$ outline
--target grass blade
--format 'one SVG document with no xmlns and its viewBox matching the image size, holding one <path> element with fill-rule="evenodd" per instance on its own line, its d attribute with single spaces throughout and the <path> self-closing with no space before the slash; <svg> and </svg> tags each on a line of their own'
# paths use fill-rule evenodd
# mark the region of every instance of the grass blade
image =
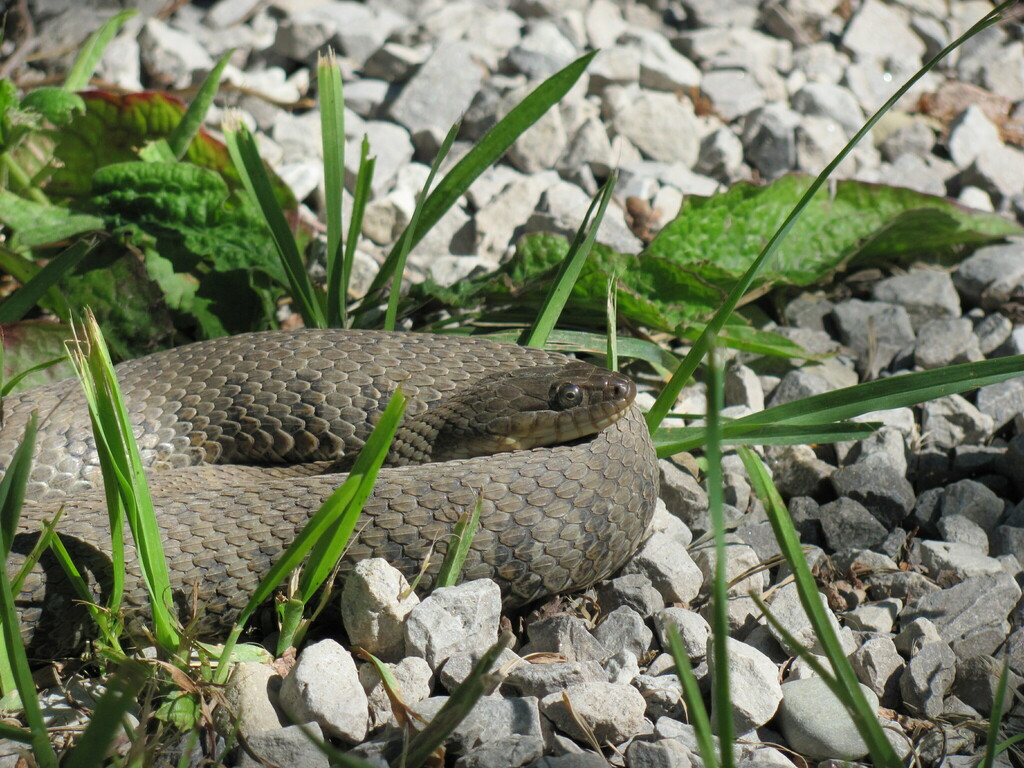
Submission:
<svg viewBox="0 0 1024 768">
<path fill-rule="evenodd" d="M 401 290 L 401 282 L 408 255 L 413 245 L 413 233 L 416 232 L 423 208 L 437 171 L 450 150 L 459 129 L 459 124 L 457 123 L 451 127 L 435 157 L 427 178 L 419 195 L 410 221 L 400 237 L 396 246 L 389 254 L 379 273 L 389 272 L 394 275 L 394 281 L 390 292 L 383 326 L 385 330 L 394 330 L 397 319 L 397 311 Z"/>
<path fill-rule="evenodd" d="M 548 293 L 532 326 L 519 341 L 522 346 L 543 347 L 548 337 L 553 330 L 596 240 L 598 229 L 613 194 L 617 179 L 617 172 L 613 172 L 607 180 L 589 207 Z M 591 223 L 591 215 L 595 217 Z"/>
<path fill-rule="evenodd" d="M 783 427 L 804 427 L 834 423 L 870 412 L 909 406 L 1017 377 L 1024 373 L 1024 354 L 992 360 L 951 366 L 936 370 L 915 372 L 856 385 L 767 409 L 729 422 L 723 429 L 723 438 L 732 444 L 742 442 L 745 435 Z M 693 427 L 660 431 L 679 438 L 671 442 L 662 442 L 659 450 L 663 456 L 701 446 L 705 439 L 706 427 Z M 757 444 L 756 439 L 747 439 L 746 444 Z"/>
<path fill-rule="evenodd" d="M 236 118 L 225 120 L 222 128 L 230 156 L 252 200 L 261 212 L 268 226 L 289 281 L 290 291 L 307 326 L 321 328 L 327 327 L 324 296 L 314 288 L 307 273 L 295 239 L 282 210 L 273 192 L 270 180 L 259 154 L 252 134 L 242 122 Z"/>
<path fill-rule="evenodd" d="M 699 684 L 693 672 L 691 664 L 677 627 L 671 622 L 667 628 L 669 650 L 674 660 L 677 673 L 683 689 L 689 722 L 694 728 L 700 754 L 706 768 L 718 768 L 718 759 L 709 717 L 701 695 Z"/>
<path fill-rule="evenodd" d="M 345 171 L 344 160 L 345 151 L 344 106 L 341 72 L 333 50 L 329 49 L 326 56 L 318 56 L 317 67 L 317 78 L 319 89 L 325 186 L 326 221 L 328 242 L 327 253 L 327 321 L 331 327 L 342 327 L 344 323 L 347 283 L 344 279 L 342 244 L 343 227 L 342 218 L 342 203 Z"/>
<path fill-rule="evenodd" d="M 93 314 L 87 313 L 84 327 L 87 352 L 79 345 L 69 350 L 86 395 L 109 503 L 115 494 L 120 499 L 111 510 L 112 533 L 120 521 L 120 515 L 114 513 L 114 508 L 123 509 L 136 547 L 140 567 L 149 596 L 156 638 L 165 649 L 174 649 L 179 641 L 168 567 L 163 551 L 161 538 L 140 452 L 134 438 L 132 426 L 102 334 Z M 109 484 L 116 477 L 113 494 Z"/>
<path fill-rule="evenodd" d="M 477 502 L 472 512 L 465 511 L 455 526 L 450 544 L 440 567 L 435 583 L 434 588 L 453 586 L 457 583 L 477 529 L 482 509 L 482 500 L 478 498 Z"/>
<path fill-rule="evenodd" d="M 719 742 L 719 753 L 721 768 L 731 768 L 736 764 L 733 752 L 734 728 L 730 693 L 729 656 L 727 642 L 729 638 L 727 557 L 725 537 L 726 523 L 723 507 L 723 486 L 721 462 L 721 426 L 720 413 L 723 406 L 724 390 L 721 367 L 716 348 L 712 346 L 708 368 L 708 386 L 707 441 L 706 447 L 708 500 L 714 538 L 715 566 L 712 593 L 712 620 L 713 698 L 713 714 Z"/>
<path fill-rule="evenodd" d="M 22 319 L 52 287 L 56 285 L 66 274 L 72 270 L 89 254 L 96 244 L 95 240 L 80 240 L 61 252 L 41 269 L 19 289 L 9 296 L 0 306 L 0 324 L 14 323 Z"/>
<path fill-rule="evenodd" d="M 104 50 L 126 21 L 136 15 L 136 10 L 126 10 L 118 13 L 110 18 L 89 36 L 68 72 L 63 87 L 67 91 L 71 92 L 80 91 L 86 89 L 92 76 L 102 57 Z"/>
<path fill-rule="evenodd" d="M 794 577 L 801 603 L 813 627 L 817 638 L 834 671 L 835 693 L 846 706 L 860 735 L 868 746 L 874 764 L 886 768 L 898 768 L 902 762 L 887 739 L 860 687 L 856 676 L 846 657 L 838 638 L 821 603 L 817 587 L 806 561 L 796 532 L 783 501 L 772 483 L 766 467 L 757 455 L 748 449 L 740 449 L 740 456 L 751 482 L 752 487 L 764 504 L 777 541 Z M 829 684 L 830 675 L 822 678 Z"/>
<path fill-rule="evenodd" d="M 722 445 L 784 445 L 825 443 L 863 439 L 871 435 L 880 425 L 876 422 L 850 422 L 801 425 L 776 425 L 770 424 L 745 426 L 737 435 L 729 432 L 733 422 L 723 426 Z M 670 456 L 683 450 L 691 450 L 705 443 L 706 426 L 679 428 L 660 428 L 652 437 L 660 457 Z"/>
<path fill-rule="evenodd" d="M 231 48 L 225 52 L 204 80 L 192 102 L 179 122 L 167 137 L 167 143 L 175 158 L 179 160 L 184 157 L 193 138 L 197 134 L 205 119 L 207 113 L 219 89 L 221 76 L 235 49 Z"/>
<path fill-rule="evenodd" d="M 230 666 L 224 661 L 231 657 L 231 652 L 243 628 L 257 608 L 268 598 L 287 575 L 299 566 L 308 553 L 319 544 L 318 557 L 320 561 L 312 564 L 313 575 L 306 577 L 310 583 L 317 578 L 329 575 L 327 556 L 335 552 L 339 555 L 345 543 L 336 539 L 325 546 L 321 540 L 343 527 L 337 518 L 342 514 L 351 514 L 353 527 L 360 507 L 348 508 L 358 491 L 358 486 L 369 476 L 371 468 L 376 474 L 381 443 L 389 444 L 404 411 L 406 399 L 399 388 L 392 397 L 380 420 L 357 458 L 348 479 L 330 496 L 313 516 L 259 584 L 237 620 L 225 645 L 215 675 L 215 682 L 224 683 Z"/>
<path fill-rule="evenodd" d="M 106 754 L 119 729 L 123 728 L 124 717 L 135 702 L 150 676 L 150 667 L 140 662 L 126 661 L 121 664 L 118 673 L 110 679 L 91 716 L 88 726 L 64 764 L 64 768 L 90 768 L 97 765 L 97 757 Z"/>
<path fill-rule="evenodd" d="M 361 144 L 360 162 L 353 199 L 353 206 L 349 223 L 349 230 L 344 253 L 342 284 L 341 288 L 343 325 L 347 326 L 347 312 L 345 308 L 351 281 L 351 275 L 354 263 L 356 250 L 367 204 L 369 200 L 372 180 L 375 168 L 376 157 L 369 157 L 369 142 L 365 134 Z"/>
<path fill-rule="evenodd" d="M 581 57 L 544 81 L 489 131 L 444 177 L 424 203 L 422 212 L 408 247 L 413 248 L 470 186 L 479 175 L 502 156 L 520 135 L 536 122 L 546 111 L 559 102 L 578 80 L 597 52 L 593 51 Z M 382 269 L 374 279 L 367 293 L 371 296 L 394 275 Z M 369 308 L 364 304 L 358 309 L 362 313 Z"/>
<path fill-rule="evenodd" d="M 34 410 L 26 425 L 22 440 L 15 451 L 7 470 L 0 482 L 0 544 L 5 561 L 10 553 L 21 512 L 31 468 L 32 459 L 37 431 L 38 415 Z"/>
<path fill-rule="evenodd" d="M 1000 20 L 1000 14 L 1014 4 L 1012 0 L 1007 0 L 985 16 L 954 42 L 947 46 L 920 69 L 883 104 L 881 108 L 867 121 L 817 177 L 732 290 L 677 369 L 671 381 L 667 384 L 646 416 L 647 423 L 653 433 L 673 406 L 680 393 L 710 349 L 713 339 L 720 331 L 739 302 L 749 290 L 754 280 L 766 263 L 775 253 L 807 206 L 834 171 L 860 141 L 874 126 L 916 83 L 945 57 L 971 37 Z"/>
<path fill-rule="evenodd" d="M 979 768 L 993 768 L 995 757 L 1001 750 L 998 744 L 999 733 L 1008 683 L 1009 666 L 1008 661 L 1004 659 L 990 715 L 986 742 L 982 760 Z M 1024 740 L 1024 732 L 1020 736 Z"/>
</svg>

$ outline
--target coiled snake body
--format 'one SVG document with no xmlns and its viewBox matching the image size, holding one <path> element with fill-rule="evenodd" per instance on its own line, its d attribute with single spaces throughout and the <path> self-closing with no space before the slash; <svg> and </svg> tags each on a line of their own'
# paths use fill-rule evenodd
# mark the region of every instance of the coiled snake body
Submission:
<svg viewBox="0 0 1024 768">
<path fill-rule="evenodd" d="M 334 462 L 358 451 L 398 384 L 410 399 L 406 418 L 432 413 L 450 394 L 472 389 L 479 380 L 522 369 L 568 363 L 563 355 L 473 338 L 365 331 L 308 330 L 258 333 L 201 342 L 124 363 L 116 368 L 145 461 L 152 469 L 150 481 L 179 614 L 187 620 L 198 594 L 203 634 L 224 632 L 279 554 L 344 478 L 337 473 L 315 474 L 311 462 Z M 357 528 L 358 535 L 345 560 L 383 557 L 412 577 L 434 549 L 422 586 L 429 587 L 459 516 L 482 500 L 481 522 L 464 569 L 464 579 L 496 579 L 509 606 L 590 584 L 619 568 L 638 546 L 652 513 L 657 492 L 656 456 L 638 409 L 628 404 L 620 418 L 596 434 L 564 444 L 437 463 L 383 468 Z M 67 380 L 6 398 L 0 441 L 0 468 L 6 468 L 33 408 L 42 419 L 28 495 L 7 569 L 14 574 L 38 539 L 40 526 L 65 505 L 57 532 L 101 605 L 110 587 L 110 533 L 87 413 L 77 380 Z M 45 554 L 17 595 L 23 634 L 33 655 L 50 656 L 77 649 L 88 634 L 91 621 L 52 554 Z M 129 538 L 124 604 L 127 610 L 145 612 L 148 600 Z M 195 466 L 232 463 L 305 464 L 305 471 L 273 466 Z"/>
</svg>

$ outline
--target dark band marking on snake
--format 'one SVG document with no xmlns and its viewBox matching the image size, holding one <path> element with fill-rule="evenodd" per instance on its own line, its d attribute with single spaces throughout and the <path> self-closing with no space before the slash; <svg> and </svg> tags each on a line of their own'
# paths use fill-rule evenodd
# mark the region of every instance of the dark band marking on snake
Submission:
<svg viewBox="0 0 1024 768">
<path fill-rule="evenodd" d="M 336 473 L 312 474 L 318 462 L 343 463 L 359 450 L 398 384 L 408 397 L 406 448 L 414 452 L 424 433 L 444 463 L 383 468 L 345 562 L 381 556 L 412 577 L 433 547 L 435 551 L 421 587 L 430 588 L 455 522 L 481 498 L 483 515 L 463 572 L 466 580 L 486 577 L 496 579 L 509 606 L 590 585 L 619 568 L 637 547 L 652 514 L 657 491 L 656 455 L 637 407 L 607 407 L 598 433 L 576 438 L 571 415 L 535 443 L 535 414 L 509 415 L 487 444 L 503 440 L 515 451 L 448 460 L 479 439 L 446 425 L 447 436 L 430 435 L 445 408 L 465 414 L 464 406 L 446 398 L 472 395 L 480 382 L 497 383 L 497 399 L 515 399 L 501 389 L 501 379 L 524 369 L 555 370 L 568 366 L 598 376 L 610 399 L 635 394 L 630 381 L 554 353 L 472 338 L 368 331 L 307 330 L 269 332 L 205 341 L 124 363 L 116 367 L 148 473 L 180 617 L 188 619 L 193 591 L 198 588 L 202 633 L 212 637 L 225 632 L 271 564 L 344 477 Z M 69 380 L 7 397 L 0 439 L 0 468 L 6 468 L 32 408 L 43 418 L 27 501 L 7 569 L 13 574 L 38 538 L 41 523 L 67 505 L 57 531 L 101 605 L 110 586 L 110 534 L 88 418 L 77 380 Z M 47 553 L 27 579 L 17 599 L 25 639 L 35 656 L 50 656 L 78 649 L 90 632 L 91 621 L 53 556 Z M 124 608 L 145 614 L 148 600 L 129 539 Z M 533 396 L 572 400 L 574 384 L 552 393 L 546 373 Z M 391 461 L 402 464 L 402 448 L 396 442 Z M 569 444 L 542 445 L 569 435 Z M 272 465 L 304 464 L 304 470 Z"/>
</svg>

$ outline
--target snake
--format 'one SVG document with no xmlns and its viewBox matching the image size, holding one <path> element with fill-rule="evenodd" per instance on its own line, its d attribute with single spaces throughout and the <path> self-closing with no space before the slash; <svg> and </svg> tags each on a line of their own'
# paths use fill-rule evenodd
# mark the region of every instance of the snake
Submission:
<svg viewBox="0 0 1024 768">
<path fill-rule="evenodd" d="M 383 557 L 411 580 L 420 575 L 419 591 L 431 589 L 458 520 L 479 505 L 480 519 L 463 567 L 462 580 L 494 579 L 508 608 L 555 594 L 582 589 L 615 572 L 638 549 L 652 515 L 659 488 L 655 452 L 630 379 L 554 352 L 475 337 L 402 332 L 303 329 L 258 332 L 197 342 L 120 363 L 115 369 L 148 478 L 176 610 L 204 638 L 224 635 L 270 568 L 339 484 L 397 389 L 409 399 L 386 465 L 380 471 L 340 567 L 343 575 L 360 559 Z M 74 377 L 6 396 L 0 433 L 0 469 L 7 469 L 33 411 L 40 423 L 24 504 L 6 564 L 13 580 L 40 539 L 43 525 L 61 513 L 55 530 L 98 605 L 105 605 L 113 585 L 110 523 L 86 400 Z M 29 656 L 44 658 L 78 652 L 96 630 L 87 609 L 50 547 L 26 574 L 14 599 Z M 132 538 L 125 534 L 124 615 L 147 617 L 149 601 Z"/>
</svg>

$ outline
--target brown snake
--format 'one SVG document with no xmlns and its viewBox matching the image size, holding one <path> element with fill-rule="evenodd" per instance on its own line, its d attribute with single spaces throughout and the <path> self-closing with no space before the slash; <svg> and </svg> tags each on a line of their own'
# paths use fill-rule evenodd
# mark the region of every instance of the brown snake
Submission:
<svg viewBox="0 0 1024 768">
<path fill-rule="evenodd" d="M 206 341 L 122 363 L 117 370 L 149 476 L 179 616 L 187 621 L 197 592 L 202 634 L 217 635 L 228 627 L 272 563 L 345 476 L 333 471 L 313 475 L 310 463 L 349 459 L 363 443 L 397 385 L 410 397 L 406 421 L 410 444 L 448 445 L 440 458 L 456 455 L 477 438 L 462 431 L 470 417 L 444 439 L 435 434 L 438 414 L 449 407 L 448 396 L 472 393 L 480 380 L 500 379 L 493 401 L 519 399 L 502 386 L 507 374 L 535 367 L 565 366 L 570 360 L 560 354 L 473 338 L 367 331 L 307 330 L 258 333 Z M 575 427 L 564 422 L 541 442 L 569 437 L 570 443 L 546 446 L 498 437 L 515 451 L 383 469 L 357 527 L 358 536 L 345 561 L 384 557 L 411 578 L 433 549 L 422 587 L 429 589 L 459 515 L 482 500 L 482 518 L 463 572 L 464 580 L 488 577 L 498 581 L 508 606 L 588 585 L 616 570 L 636 550 L 653 511 L 658 485 L 654 450 L 627 378 L 586 366 L 613 396 L 626 399 L 617 409 L 601 406 L 610 424 L 595 434 L 573 440 Z M 7 566 L 14 575 L 37 539 L 41 524 L 66 505 L 57 531 L 101 606 L 110 587 L 110 533 L 86 408 L 76 380 L 69 380 L 6 397 L 0 441 L 0 469 L 6 468 L 33 408 L 42 420 L 26 504 Z M 17 599 L 25 639 L 35 656 L 50 656 L 76 650 L 90 633 L 91 621 L 53 555 L 48 551 L 26 580 Z M 148 599 L 129 539 L 124 608 L 145 614 Z M 510 416 L 504 422 L 525 421 L 530 434 L 537 416 Z M 305 471 L 269 465 L 305 463 Z"/>
</svg>

